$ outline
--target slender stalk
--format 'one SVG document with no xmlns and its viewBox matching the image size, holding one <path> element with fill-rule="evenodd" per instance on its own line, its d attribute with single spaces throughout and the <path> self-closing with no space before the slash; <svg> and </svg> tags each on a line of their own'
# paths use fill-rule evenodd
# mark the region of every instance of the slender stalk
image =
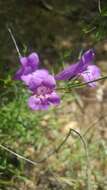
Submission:
<svg viewBox="0 0 107 190">
<path fill-rule="evenodd" d="M 64 139 L 61 143 L 55 150 L 56 153 L 59 152 L 59 151 L 61 148 L 66 142 L 70 136 L 71 134 L 71 128 L 68 133 Z"/>
<path fill-rule="evenodd" d="M 101 9 L 101 0 L 98 0 L 98 6 L 99 12 L 101 15 L 102 10 Z"/>
<path fill-rule="evenodd" d="M 70 129 L 70 132 L 73 132 L 77 134 L 80 138 L 84 146 L 84 148 L 86 155 L 86 171 L 87 185 L 87 190 L 93 190 L 91 189 L 90 176 L 90 165 L 89 156 L 87 144 L 85 140 L 81 134 L 77 131 L 73 129 Z"/>
<path fill-rule="evenodd" d="M 36 162 L 26 158 L 23 156 L 19 154 L 18 154 L 15 152 L 11 150 L 5 146 L 1 144 L 0 143 L 0 147 L 7 151 L 8 152 L 9 152 L 17 157 L 26 161 L 29 163 L 37 166 L 37 163 Z"/>
<path fill-rule="evenodd" d="M 72 90 L 72 88 L 76 88 L 80 87 L 85 86 L 88 84 L 95 82 L 101 81 L 102 80 L 106 80 L 107 78 L 107 76 L 105 76 L 100 78 L 87 82 L 88 83 L 83 82 L 85 83 L 74 84 L 70 84 L 72 85 L 68 87 L 70 88 L 63 87 L 59 88 L 61 87 L 57 88 L 55 89 L 57 90 L 66 90 L 64 89 Z"/>
<path fill-rule="evenodd" d="M 21 57 L 21 53 L 20 52 L 17 44 L 13 34 L 10 28 L 8 28 L 8 31 L 11 37 L 14 44 L 19 57 L 20 58 Z"/>
<path fill-rule="evenodd" d="M 107 79 L 107 76 L 106 76 L 99 78 L 88 82 L 86 83 L 82 83 L 73 85 L 74 88 L 80 86 L 78 87 L 83 86 L 84 86 L 91 83 L 103 80 Z"/>
</svg>

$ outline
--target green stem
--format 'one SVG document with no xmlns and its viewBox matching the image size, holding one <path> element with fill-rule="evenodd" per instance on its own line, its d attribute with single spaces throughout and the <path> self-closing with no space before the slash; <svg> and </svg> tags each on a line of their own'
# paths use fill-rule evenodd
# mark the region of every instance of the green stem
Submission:
<svg viewBox="0 0 107 190">
<path fill-rule="evenodd" d="M 82 83 L 73 85 L 74 88 L 80 86 L 78 87 L 84 86 L 91 83 L 96 82 L 107 79 L 107 76 L 106 76 L 99 78 L 88 82 L 86 83 Z"/>
<path fill-rule="evenodd" d="M 95 82 L 101 81 L 102 80 L 106 80 L 107 78 L 107 76 L 105 76 L 100 78 L 87 82 L 88 83 L 83 82 L 85 83 L 73 84 L 70 86 L 69 86 L 68 90 L 71 90 L 72 88 L 76 88 L 80 87 L 85 86 L 88 84 Z M 63 87 L 59 88 L 56 88 L 56 90 L 65 90 L 66 88 L 67 87 Z"/>
</svg>

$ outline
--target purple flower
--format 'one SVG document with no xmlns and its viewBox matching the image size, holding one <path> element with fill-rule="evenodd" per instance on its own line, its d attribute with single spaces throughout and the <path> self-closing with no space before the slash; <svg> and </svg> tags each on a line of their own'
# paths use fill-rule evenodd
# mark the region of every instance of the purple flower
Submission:
<svg viewBox="0 0 107 190">
<path fill-rule="evenodd" d="M 39 58 L 37 53 L 34 52 L 32 53 L 27 57 L 20 57 L 20 60 L 21 66 L 17 72 L 16 73 L 14 79 L 17 80 L 21 80 L 21 76 L 24 75 L 26 75 L 33 72 L 37 69 L 38 69 L 39 62 Z"/>
<path fill-rule="evenodd" d="M 87 51 L 82 55 L 82 56 L 80 60 L 76 63 L 71 65 L 67 68 L 66 68 L 58 74 L 55 77 L 56 80 L 68 80 L 78 76 L 80 77 L 82 76 L 84 81 L 87 82 L 91 81 L 92 80 L 98 79 L 100 76 L 101 75 L 100 70 L 97 66 L 93 65 L 93 62 L 95 54 L 93 50 L 91 49 Z M 95 83 L 89 83 L 89 86 L 93 87 L 97 84 Z"/>
<path fill-rule="evenodd" d="M 90 83 L 87 84 L 91 87 L 96 87 L 96 82 L 91 82 L 89 81 L 92 81 L 98 79 L 101 75 L 100 69 L 95 65 L 90 65 L 86 68 L 88 69 L 82 73 L 81 72 L 81 76 L 82 76 L 84 81 L 86 82 L 90 82 Z"/>
<path fill-rule="evenodd" d="M 60 99 L 58 95 L 56 94 L 55 90 L 56 82 L 53 76 L 49 74 L 47 70 L 41 70 L 43 69 L 33 72 L 32 74 L 24 75 L 21 78 L 31 91 L 34 94 L 29 98 L 28 102 L 28 106 L 33 110 L 44 110 L 48 109 L 48 108 L 51 104 L 56 105 L 58 105 L 60 103 Z"/>
</svg>

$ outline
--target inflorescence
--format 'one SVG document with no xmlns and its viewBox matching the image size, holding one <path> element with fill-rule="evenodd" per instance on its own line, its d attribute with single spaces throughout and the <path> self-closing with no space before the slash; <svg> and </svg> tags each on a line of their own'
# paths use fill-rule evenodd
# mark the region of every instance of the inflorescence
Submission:
<svg viewBox="0 0 107 190">
<path fill-rule="evenodd" d="M 73 64 L 66 68 L 55 76 L 49 74 L 48 70 L 44 69 L 39 69 L 39 63 L 40 63 L 38 54 L 34 52 L 32 53 L 28 56 L 27 57 L 23 56 L 19 57 L 21 66 L 20 67 L 16 73 L 14 79 L 23 81 L 26 86 L 27 86 L 28 90 L 30 90 L 31 94 L 30 98 L 28 100 L 28 106 L 33 110 L 46 110 L 48 109 L 50 105 L 59 105 L 60 103 L 60 98 L 58 94 L 56 92 L 56 81 L 59 80 L 71 80 L 74 78 L 82 79 L 85 82 L 91 87 L 96 87 L 96 82 L 90 82 L 97 79 L 101 76 L 100 68 L 93 64 L 95 55 L 93 49 L 90 49 L 84 53 L 81 57 L 81 58 L 77 63 Z"/>
<path fill-rule="evenodd" d="M 81 86 L 85 84 L 91 87 L 96 87 L 97 83 L 97 81 L 101 79 L 101 72 L 99 67 L 94 64 L 95 53 L 93 49 L 90 49 L 86 51 L 76 63 L 72 64 L 54 76 L 50 74 L 48 70 L 41 68 L 42 69 L 39 68 L 40 62 L 38 54 L 36 52 L 32 52 L 29 56 L 22 56 L 20 52 L 14 37 L 12 33 L 10 28 L 8 28 L 8 30 L 16 48 L 19 58 L 20 63 L 20 67 L 16 73 L 14 77 L 14 80 L 21 80 L 27 87 L 31 94 L 31 95 L 28 100 L 28 106 L 33 110 L 46 110 L 52 105 L 56 106 L 60 104 L 60 98 L 56 91 L 56 90 L 65 89 L 63 88 L 57 88 L 56 85 L 56 81 L 60 80 L 65 81 L 69 81 L 73 80 L 73 82 L 78 80 L 79 81 L 83 80 L 83 83 L 80 83 L 76 84 L 76 87 Z M 74 83 L 72 87 L 72 84 L 70 88 L 75 87 Z"/>
</svg>

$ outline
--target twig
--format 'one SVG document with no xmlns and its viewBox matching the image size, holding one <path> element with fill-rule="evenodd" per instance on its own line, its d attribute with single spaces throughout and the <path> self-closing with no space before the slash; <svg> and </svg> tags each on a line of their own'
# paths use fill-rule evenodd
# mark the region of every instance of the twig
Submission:
<svg viewBox="0 0 107 190">
<path fill-rule="evenodd" d="M 81 134 L 77 131 L 73 129 L 70 129 L 70 132 L 73 132 L 77 134 L 80 138 L 84 146 L 85 151 L 86 155 L 86 170 L 87 184 L 87 190 L 92 190 L 90 186 L 90 167 L 89 156 L 87 144 L 85 140 Z"/>
<path fill-rule="evenodd" d="M 85 86 L 88 84 L 95 82 L 101 81 L 102 80 L 106 80 L 107 78 L 107 76 L 105 76 L 100 78 L 84 83 L 86 82 L 82 83 L 76 84 L 71 85 L 68 89 L 69 90 L 72 90 L 72 88 L 76 88 L 80 87 Z M 65 90 L 66 88 L 67 87 L 63 87 L 59 88 L 56 88 L 56 90 Z M 71 91 L 69 91 L 69 92 L 70 92 Z"/>
<path fill-rule="evenodd" d="M 100 15 L 102 11 L 101 8 L 101 0 L 98 0 L 98 8 Z"/>
<path fill-rule="evenodd" d="M 27 162 L 37 166 L 37 163 L 36 162 L 26 158 L 23 156 L 19 154 L 18 154 L 15 152 L 11 150 L 5 146 L 1 144 L 0 143 L 0 147 L 8 152 L 9 152 L 19 158 L 23 160 L 27 161 Z"/>
<path fill-rule="evenodd" d="M 40 0 L 44 8 L 50 11 L 54 10 L 52 9 L 54 8 L 50 5 L 44 0 Z"/>
<path fill-rule="evenodd" d="M 47 10 L 52 12 L 60 16 L 62 16 L 66 18 L 68 18 L 68 14 L 65 12 L 58 10 L 51 5 L 49 4 L 44 0 L 40 0 L 41 3 L 44 9 L 45 8 Z"/>
<path fill-rule="evenodd" d="M 19 57 L 20 58 L 21 57 L 21 53 L 20 52 L 17 44 L 12 32 L 10 28 L 7 28 L 10 35 L 12 39 L 14 44 Z"/>
<path fill-rule="evenodd" d="M 5 150 L 9 152 L 14 155 L 20 159 L 21 159 L 28 162 L 29 163 L 33 165 L 34 165 L 38 166 L 36 165 L 46 161 L 49 157 L 58 152 L 61 148 L 66 142 L 69 137 L 71 132 L 69 130 L 69 132 L 65 138 L 58 147 L 53 150 L 48 152 L 46 156 L 42 159 L 37 161 L 33 161 L 19 154 L 14 151 L 13 151 L 9 148 L 8 148 L 4 145 L 0 144 L 0 147 Z"/>
<path fill-rule="evenodd" d="M 71 134 L 71 129 L 70 129 L 64 140 L 62 142 L 55 150 L 56 153 L 59 152 L 59 151 L 61 148 L 66 142 L 70 136 Z"/>
<path fill-rule="evenodd" d="M 86 83 L 76 84 L 73 86 L 74 88 L 79 86 L 80 87 L 91 83 L 103 80 L 107 79 L 107 76 L 106 76 L 99 78 L 88 82 Z"/>
<path fill-rule="evenodd" d="M 71 130 L 72 132 L 71 128 L 68 133 L 64 139 L 60 144 L 58 147 L 53 150 L 48 152 L 46 156 L 47 157 L 45 157 L 42 159 L 38 161 L 33 161 L 27 158 L 26 158 L 23 156 L 19 154 L 14 151 L 13 151 L 9 148 L 8 148 L 4 145 L 0 144 L 0 147 L 4 149 L 14 155 L 20 159 L 22 159 L 34 165 L 36 165 L 45 161 L 51 156 L 56 153 L 58 153 L 61 148 L 66 142 L 70 136 L 71 134 Z"/>
</svg>

